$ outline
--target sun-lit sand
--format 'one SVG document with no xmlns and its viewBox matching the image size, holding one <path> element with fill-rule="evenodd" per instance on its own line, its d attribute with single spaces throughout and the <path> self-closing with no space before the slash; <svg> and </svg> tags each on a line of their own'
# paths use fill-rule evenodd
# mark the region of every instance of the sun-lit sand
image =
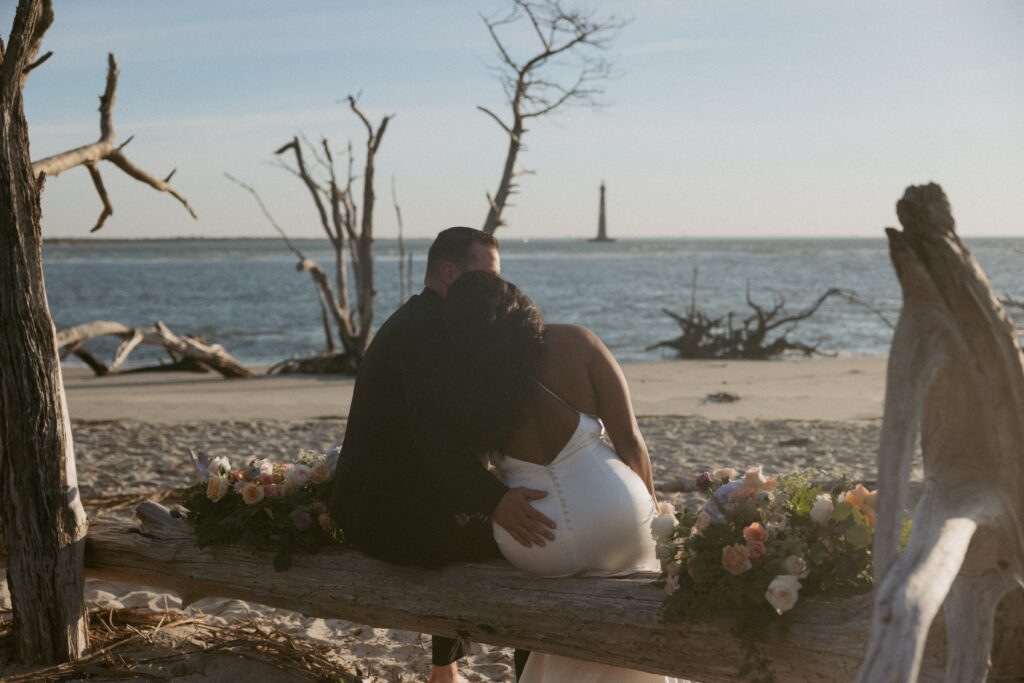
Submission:
<svg viewBox="0 0 1024 683">
<path fill-rule="evenodd" d="M 813 467 L 872 480 L 884 389 L 885 358 L 858 358 L 771 362 L 728 362 L 694 361 L 627 364 L 624 368 L 651 453 L 656 484 L 662 497 L 677 498 L 693 474 L 713 466 L 762 464 L 772 474 Z M 111 510 L 118 501 L 188 485 L 194 480 L 186 449 L 195 446 L 242 463 L 255 455 L 286 457 L 303 447 L 328 447 L 341 442 L 353 384 L 352 379 L 329 377 L 272 377 L 227 381 L 215 376 L 151 373 L 99 378 L 80 368 L 65 369 L 65 384 L 73 423 L 80 487 L 91 516 L 130 515 L 130 509 Z M 290 635 L 329 645 L 337 662 L 352 672 L 358 666 L 376 681 L 423 681 L 429 665 L 429 636 L 318 618 L 236 601 L 207 599 L 185 609 L 208 623 L 228 623 L 247 616 L 259 616 Z M 178 596 L 136 586 L 89 580 L 88 600 L 107 609 L 125 606 L 182 607 Z M 512 681 L 511 651 L 482 645 L 466 661 L 462 671 L 469 681 Z M 242 671 L 224 660 L 194 653 L 174 659 L 174 680 L 189 680 L 188 675 L 217 681 L 217 672 Z M 249 658 L 245 674 L 261 680 L 296 680 Z M 739 397 L 731 402 L 718 402 L 708 396 L 724 392 Z M 188 630 L 166 633 L 172 644 L 175 636 L 187 642 Z M 168 674 L 173 666 L 169 663 L 151 672 Z M 5 584 L 0 602 L 6 603 Z"/>
</svg>

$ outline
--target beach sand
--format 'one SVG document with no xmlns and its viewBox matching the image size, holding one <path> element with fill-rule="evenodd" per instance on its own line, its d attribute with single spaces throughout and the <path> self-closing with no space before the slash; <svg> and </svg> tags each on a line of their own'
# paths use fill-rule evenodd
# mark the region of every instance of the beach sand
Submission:
<svg viewBox="0 0 1024 683">
<path fill-rule="evenodd" d="M 764 362 L 669 362 L 626 364 L 624 368 L 651 456 L 659 496 L 678 500 L 697 472 L 715 467 L 763 464 L 769 474 L 811 468 L 873 480 L 884 389 L 885 359 L 874 358 Z M 87 370 L 74 368 L 64 371 L 82 495 L 91 517 L 130 516 L 134 499 L 192 484 L 195 475 L 186 453 L 191 446 L 242 463 L 255 456 L 291 457 L 301 448 L 328 448 L 342 441 L 353 380 L 333 377 L 268 377 L 228 381 L 215 376 L 184 374 L 135 374 L 95 379 Z M 105 609 L 140 607 L 159 611 L 180 609 L 203 625 L 226 626 L 255 618 L 297 640 L 307 642 L 344 670 L 369 672 L 373 681 L 424 681 L 429 668 L 429 636 L 301 615 L 232 600 L 204 600 L 184 608 L 176 595 L 143 587 L 90 580 L 86 588 L 89 602 Z M 177 680 L 237 680 L 241 674 L 257 680 L 309 680 L 258 658 L 209 653 L 194 644 L 195 624 L 166 630 L 161 647 L 183 653 L 145 670 Z M 479 644 L 461 670 L 468 681 L 512 681 L 511 651 Z M 708 397 L 725 391 L 739 399 L 722 403 Z M 0 608 L 8 603 L 5 583 L 0 588 Z M 13 672 L 0 666 L 0 678 Z"/>
</svg>

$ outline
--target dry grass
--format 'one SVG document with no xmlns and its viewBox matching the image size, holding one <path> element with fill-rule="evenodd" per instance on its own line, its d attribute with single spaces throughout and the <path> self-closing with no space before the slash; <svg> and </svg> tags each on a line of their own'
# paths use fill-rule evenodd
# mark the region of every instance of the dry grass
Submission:
<svg viewBox="0 0 1024 683">
<path fill-rule="evenodd" d="M 77 661 L 44 667 L 0 670 L 4 683 L 45 683 L 85 678 L 101 680 L 128 679 L 166 681 L 176 676 L 182 665 L 195 667 L 198 658 L 229 656 L 270 667 L 294 681 L 339 681 L 356 683 L 360 678 L 342 668 L 331 656 L 332 648 L 325 644 L 292 636 L 279 630 L 272 623 L 256 618 L 221 624 L 191 617 L 180 611 L 166 608 L 163 612 L 140 608 L 103 609 L 97 608 L 89 614 L 90 653 Z M 10 661 L 14 653 L 10 610 L 0 611 L 0 661 Z"/>
</svg>

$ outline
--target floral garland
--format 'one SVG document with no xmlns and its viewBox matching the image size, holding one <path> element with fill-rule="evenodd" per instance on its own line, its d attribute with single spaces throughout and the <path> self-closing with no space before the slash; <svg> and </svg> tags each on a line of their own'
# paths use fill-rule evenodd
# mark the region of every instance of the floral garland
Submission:
<svg viewBox="0 0 1024 683">
<path fill-rule="evenodd" d="M 205 452 L 190 450 L 190 455 L 199 475 L 199 482 L 185 490 L 183 503 L 187 511 L 186 520 L 195 528 L 197 546 L 202 547 L 211 544 L 232 544 L 275 551 L 274 566 L 279 572 L 290 567 L 290 554 L 292 550 L 312 551 L 322 546 L 343 544 L 344 536 L 328 512 L 327 506 L 339 450 L 335 448 L 325 453 L 302 449 L 294 462 L 280 463 L 265 459 L 252 459 L 245 469 L 233 469 L 227 457 L 210 458 Z"/>
<path fill-rule="evenodd" d="M 758 680 L 773 680 L 766 658 L 757 654 L 757 644 L 767 627 L 796 604 L 801 594 L 819 594 L 837 590 L 868 591 L 872 582 L 871 546 L 877 511 L 876 493 L 845 480 L 827 489 L 812 482 L 810 474 L 802 473 L 779 478 L 766 477 L 760 465 L 741 474 L 731 467 L 703 473 L 696 478 L 696 489 L 707 497 L 700 509 L 676 511 L 670 503 L 661 502 L 651 526 L 667 595 L 662 609 L 666 620 L 703 619 L 727 612 L 736 616 L 736 634 L 749 648 L 739 675 L 744 676 L 756 669 L 766 676 Z"/>
</svg>

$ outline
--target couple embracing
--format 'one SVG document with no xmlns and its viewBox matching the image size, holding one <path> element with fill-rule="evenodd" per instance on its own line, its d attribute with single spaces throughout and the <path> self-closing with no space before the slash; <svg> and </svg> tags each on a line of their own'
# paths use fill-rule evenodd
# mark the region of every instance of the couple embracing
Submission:
<svg viewBox="0 0 1024 683">
<path fill-rule="evenodd" d="M 607 349 L 593 333 L 579 326 L 544 324 L 539 309 L 514 285 L 501 279 L 497 240 L 481 231 L 457 226 L 440 232 L 429 249 L 425 287 L 383 323 L 364 357 L 357 378 L 333 491 L 332 511 L 354 547 L 386 561 L 434 568 L 454 562 L 503 557 L 525 572 L 541 576 L 615 576 L 658 567 L 648 526 L 656 513 L 649 456 L 635 419 L 623 373 Z M 673 679 L 546 654 L 516 651 L 516 674 L 521 683 L 564 681 L 659 683 Z M 457 680 L 456 661 L 467 653 L 468 642 L 437 636 L 433 637 L 432 683 Z"/>
</svg>

